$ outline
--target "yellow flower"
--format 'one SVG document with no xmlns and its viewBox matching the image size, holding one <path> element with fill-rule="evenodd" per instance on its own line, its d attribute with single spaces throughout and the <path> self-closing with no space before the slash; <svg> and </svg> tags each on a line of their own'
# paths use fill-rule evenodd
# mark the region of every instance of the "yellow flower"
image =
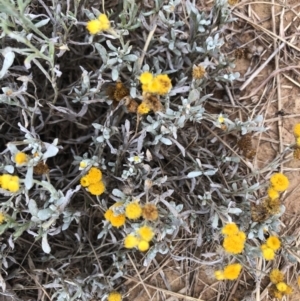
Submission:
<svg viewBox="0 0 300 301">
<path fill-rule="evenodd" d="M 151 109 L 148 104 L 147 104 L 144 102 L 142 102 L 138 107 L 137 112 L 139 115 L 143 115 L 149 113 L 149 112 Z"/>
<path fill-rule="evenodd" d="M 142 227 L 138 229 L 138 233 L 142 240 L 146 241 L 147 242 L 151 241 L 154 236 L 154 233 L 151 227 L 146 226 L 142 226 Z"/>
<path fill-rule="evenodd" d="M 20 187 L 19 186 L 19 182 L 14 181 L 10 181 L 8 184 L 8 188 L 7 189 L 11 192 L 16 192 L 18 191 Z"/>
<path fill-rule="evenodd" d="M 125 214 L 121 214 L 117 215 L 112 214 L 111 218 L 110 216 L 110 221 L 112 225 L 113 226 L 118 228 L 124 225 L 126 220 Z"/>
<path fill-rule="evenodd" d="M 108 209 L 105 213 L 104 216 L 107 221 L 110 221 L 113 214 L 113 210 L 112 209 Z"/>
<path fill-rule="evenodd" d="M 226 252 L 234 254 L 238 254 L 243 252 L 244 248 L 244 244 L 246 239 L 246 236 L 244 232 L 240 231 L 238 233 L 233 235 L 229 235 L 225 237 L 223 242 L 223 246 Z"/>
<path fill-rule="evenodd" d="M 285 292 L 287 288 L 287 284 L 284 282 L 280 282 L 276 284 L 276 286 L 278 290 L 278 291 L 283 292 Z"/>
<path fill-rule="evenodd" d="M 122 295 L 118 292 L 114 291 L 112 292 L 108 295 L 108 296 L 107 300 L 110 301 L 121 301 L 122 299 Z"/>
<path fill-rule="evenodd" d="M 88 191 L 93 195 L 98 195 L 96 196 L 103 194 L 103 193 L 105 190 L 105 186 L 103 182 L 101 181 L 98 182 L 93 184 L 90 184 L 88 187 Z"/>
<path fill-rule="evenodd" d="M 261 245 L 262 254 L 265 260 L 273 260 L 275 256 L 275 254 L 274 250 L 270 248 L 265 244 Z"/>
<path fill-rule="evenodd" d="M 294 129 L 293 129 L 295 137 L 300 137 L 300 123 L 297 123 L 294 127 Z"/>
<path fill-rule="evenodd" d="M 238 226 L 234 223 L 229 223 L 223 227 L 221 232 L 223 233 L 221 234 L 228 235 L 233 235 L 238 233 L 239 231 L 239 230 Z"/>
<path fill-rule="evenodd" d="M 148 84 L 152 82 L 153 78 L 153 77 L 152 73 L 148 72 L 143 72 L 140 76 L 140 78 L 139 79 L 142 84 Z"/>
<path fill-rule="evenodd" d="M 161 74 L 159 75 L 157 75 L 153 80 L 150 87 L 150 92 L 161 95 L 164 95 L 168 93 L 172 87 L 171 81 L 167 74 Z M 154 91 L 151 91 L 152 90 Z"/>
<path fill-rule="evenodd" d="M 12 177 L 11 175 L 7 174 L 3 174 L 1 180 L 1 184 L 2 188 L 7 190 Z"/>
<path fill-rule="evenodd" d="M 225 119 L 223 116 L 219 116 L 218 119 L 219 124 L 220 123 L 224 123 Z"/>
<path fill-rule="evenodd" d="M 124 244 L 125 248 L 130 249 L 134 248 L 134 247 L 138 246 L 139 242 L 139 239 L 135 236 L 132 234 L 130 234 L 125 237 Z"/>
<path fill-rule="evenodd" d="M 98 20 L 92 20 L 88 22 L 87 21 L 87 25 L 86 27 L 90 34 L 94 35 L 100 32 L 102 27 L 101 26 L 101 22 Z"/>
<path fill-rule="evenodd" d="M 266 241 L 266 245 L 270 248 L 275 251 L 279 249 L 281 245 L 281 243 L 279 239 L 277 238 L 279 237 L 274 236 L 270 236 Z"/>
<path fill-rule="evenodd" d="M 300 146 L 300 137 L 297 137 L 296 139 L 296 143 L 299 148 Z"/>
<path fill-rule="evenodd" d="M 19 177 L 15 175 L 16 176 L 11 176 L 10 181 L 14 182 L 19 183 Z"/>
<path fill-rule="evenodd" d="M 87 176 L 83 176 L 80 181 L 81 186 L 86 187 L 90 185 L 90 184 L 89 180 Z"/>
<path fill-rule="evenodd" d="M 287 177 L 284 174 L 280 173 L 274 173 L 270 179 L 270 183 L 271 182 L 273 188 L 277 191 L 282 192 L 280 191 L 284 191 L 288 188 L 289 184 L 289 181 Z"/>
<path fill-rule="evenodd" d="M 225 267 L 224 270 L 224 275 L 225 279 L 232 280 L 233 280 L 237 279 L 241 271 L 242 267 L 242 265 L 238 263 L 234 264 L 231 264 Z"/>
<path fill-rule="evenodd" d="M 85 161 L 81 161 L 79 165 L 81 169 L 82 168 L 85 168 L 87 166 L 87 162 Z"/>
<path fill-rule="evenodd" d="M 278 269 L 273 269 L 270 273 L 269 278 L 270 276 L 270 281 L 275 284 L 276 284 L 283 281 L 284 277 L 283 273 Z"/>
<path fill-rule="evenodd" d="M 102 14 L 101 13 L 98 17 L 99 22 L 100 20 L 101 26 L 101 30 L 108 30 L 110 27 L 110 22 L 107 16 L 108 15 Z"/>
<path fill-rule="evenodd" d="M 138 244 L 138 249 L 143 252 L 148 250 L 149 248 L 149 242 L 144 240 L 141 240 Z"/>
<path fill-rule="evenodd" d="M 1 211 L 0 213 L 0 224 L 2 224 L 5 220 L 5 216 Z"/>
<path fill-rule="evenodd" d="M 272 187 L 271 186 L 268 190 L 268 192 L 267 192 L 269 197 L 271 200 L 275 200 L 279 198 L 279 194 L 278 191 L 277 191 Z"/>
<path fill-rule="evenodd" d="M 151 204 L 150 203 L 145 205 L 144 206 L 142 209 L 142 215 L 145 220 L 154 221 L 158 218 L 158 210 L 156 206 L 157 205 Z"/>
<path fill-rule="evenodd" d="M 102 172 L 100 171 L 101 170 L 95 167 L 92 167 L 89 171 L 87 175 L 87 177 L 89 184 L 94 184 L 98 182 L 102 179 Z"/>
<path fill-rule="evenodd" d="M 19 165 L 26 163 L 28 160 L 27 155 L 23 152 L 19 152 L 15 155 L 15 159 L 14 157 L 16 163 Z"/>
<path fill-rule="evenodd" d="M 141 217 L 142 213 L 142 209 L 140 205 L 136 202 L 135 201 L 128 204 L 125 209 L 125 214 L 127 218 L 132 219 L 137 219 Z"/>
<path fill-rule="evenodd" d="M 224 274 L 224 272 L 222 270 L 218 270 L 214 272 L 215 278 L 218 280 L 224 280 L 225 279 Z"/>
</svg>

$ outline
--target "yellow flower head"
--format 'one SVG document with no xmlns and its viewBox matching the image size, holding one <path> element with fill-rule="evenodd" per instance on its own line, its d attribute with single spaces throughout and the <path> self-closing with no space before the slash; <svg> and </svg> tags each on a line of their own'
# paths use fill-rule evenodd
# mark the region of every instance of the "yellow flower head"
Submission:
<svg viewBox="0 0 300 301">
<path fill-rule="evenodd" d="M 89 171 L 87 175 L 87 177 L 89 184 L 94 184 L 98 182 L 102 179 L 102 172 L 100 171 L 101 170 L 95 167 L 92 167 Z"/>
<path fill-rule="evenodd" d="M 172 87 L 171 80 L 168 76 L 169 75 L 164 74 L 160 74 L 155 77 L 152 83 L 154 83 L 155 82 L 157 86 L 156 87 L 157 91 L 153 93 L 155 93 L 160 95 L 164 95 L 168 93 Z"/>
<path fill-rule="evenodd" d="M 233 235 L 238 233 L 239 231 L 239 230 L 238 226 L 234 223 L 229 223 L 223 227 L 221 232 L 223 233 L 221 234 L 228 235 Z"/>
<path fill-rule="evenodd" d="M 151 241 L 154 236 L 154 233 L 152 228 L 147 226 L 142 226 L 142 227 L 138 229 L 138 233 L 142 240 L 147 241 L 147 242 Z"/>
<path fill-rule="evenodd" d="M 117 202 L 106 211 L 104 215 L 105 219 L 109 221 L 114 227 L 120 227 L 124 225 L 126 220 L 125 214 L 121 213 L 122 214 L 116 214 L 113 209 L 119 207 L 123 206 L 123 203 L 121 202 Z"/>
<path fill-rule="evenodd" d="M 138 202 L 135 202 L 135 201 L 128 204 L 125 209 L 125 214 L 127 218 L 132 219 L 137 219 L 141 217 L 142 213 L 142 209 Z"/>
<path fill-rule="evenodd" d="M 278 269 L 273 269 L 270 273 L 269 278 L 270 276 L 270 281 L 275 284 L 276 284 L 283 281 L 284 280 L 284 276 L 282 272 Z"/>
<path fill-rule="evenodd" d="M 108 295 L 108 296 L 107 300 L 110 301 L 121 301 L 122 299 L 122 295 L 118 292 L 114 291 L 112 292 Z"/>
<path fill-rule="evenodd" d="M 139 239 L 135 236 L 132 234 L 130 234 L 125 237 L 124 244 L 125 248 L 130 249 L 131 249 L 138 246 L 139 242 Z"/>
<path fill-rule="evenodd" d="M 143 72 L 140 77 L 139 79 L 140 81 L 143 85 L 146 84 L 150 84 L 152 82 L 153 78 L 153 77 L 152 73 L 148 72 Z"/>
<path fill-rule="evenodd" d="M 215 278 L 218 280 L 224 280 L 225 279 L 224 272 L 222 270 L 218 270 L 214 272 Z"/>
<path fill-rule="evenodd" d="M 28 160 L 27 155 L 23 152 L 19 152 L 15 155 L 15 159 L 14 157 L 16 163 L 18 164 L 16 165 L 20 165 L 26 163 Z"/>
<path fill-rule="evenodd" d="M 101 181 L 98 182 L 93 184 L 91 184 L 88 186 L 88 190 L 92 195 L 96 195 L 97 196 L 103 194 L 103 193 L 105 190 L 105 186 L 103 182 Z"/>
<path fill-rule="evenodd" d="M 13 193 L 18 191 L 20 189 L 19 182 L 14 181 L 10 181 L 8 184 L 8 188 L 7 188 L 10 192 L 14 192 Z"/>
<path fill-rule="evenodd" d="M 138 106 L 137 113 L 140 115 L 148 114 L 149 113 L 151 109 L 148 104 L 147 104 L 144 102 L 143 102 Z"/>
<path fill-rule="evenodd" d="M 274 250 L 270 248 L 265 244 L 261 245 L 262 254 L 265 260 L 273 260 L 275 256 L 275 254 Z"/>
<path fill-rule="evenodd" d="M 116 217 L 113 213 L 111 217 L 110 216 L 110 221 L 112 225 L 113 226 L 118 228 L 124 225 L 126 221 L 126 219 L 125 214 L 116 215 Z"/>
<path fill-rule="evenodd" d="M 99 22 L 100 20 L 101 26 L 101 30 L 108 30 L 110 27 L 110 22 L 107 16 L 108 15 L 102 14 L 101 13 L 98 17 Z"/>
<path fill-rule="evenodd" d="M 296 139 L 296 143 L 299 148 L 300 146 L 300 137 L 297 137 Z"/>
<path fill-rule="evenodd" d="M 157 205 L 151 204 L 150 203 L 145 205 L 144 206 L 142 209 L 142 215 L 145 220 L 153 221 L 157 220 L 158 216 L 158 210 L 156 206 Z"/>
<path fill-rule="evenodd" d="M 219 116 L 218 119 L 219 124 L 220 123 L 224 123 L 225 119 L 223 116 Z"/>
<path fill-rule="evenodd" d="M 149 248 L 149 242 L 144 240 L 141 240 L 138 244 L 138 249 L 143 252 L 148 250 Z"/>
<path fill-rule="evenodd" d="M 285 292 L 287 288 L 287 284 L 284 282 L 280 282 L 276 284 L 276 289 L 277 287 L 278 291 L 283 292 Z"/>
<path fill-rule="evenodd" d="M 5 220 L 5 216 L 1 211 L 0 213 L 0 224 L 2 224 Z"/>
<path fill-rule="evenodd" d="M 279 239 L 277 238 L 279 237 L 274 236 L 270 236 L 266 241 L 266 245 L 270 248 L 275 251 L 279 249 L 281 245 L 281 243 Z"/>
<path fill-rule="evenodd" d="M 241 231 L 237 232 L 239 233 L 233 235 L 229 235 L 225 237 L 223 242 L 223 246 L 226 252 L 234 254 L 239 254 L 243 252 L 245 243 L 246 237 L 245 233 Z"/>
<path fill-rule="evenodd" d="M 79 165 L 81 169 L 82 168 L 85 168 L 87 166 L 87 162 L 83 160 L 84 161 L 81 161 Z"/>
<path fill-rule="evenodd" d="M 271 186 L 268 190 L 268 192 L 267 192 L 269 197 L 271 200 L 275 200 L 279 198 L 279 194 L 278 191 L 277 191 L 272 187 Z"/>
<path fill-rule="evenodd" d="M 11 180 L 12 176 L 8 174 L 3 174 L 1 178 L 1 185 L 3 189 L 8 189 L 8 186 Z"/>
<path fill-rule="evenodd" d="M 87 176 L 83 176 L 80 181 L 81 186 L 86 187 L 90 185 L 90 184 L 89 180 Z"/>
<path fill-rule="evenodd" d="M 273 188 L 274 189 L 279 192 L 285 191 L 288 187 L 289 185 L 289 181 L 287 177 L 284 174 L 280 173 L 276 173 L 271 176 L 270 181 Z"/>
<path fill-rule="evenodd" d="M 105 213 L 104 216 L 107 221 L 110 221 L 113 214 L 114 214 L 112 209 L 108 209 Z"/>
<path fill-rule="evenodd" d="M 235 264 L 231 264 L 225 267 L 224 270 L 224 275 L 225 279 L 232 280 L 233 280 L 237 279 L 241 271 L 242 267 L 242 265 L 237 263 Z"/>
<path fill-rule="evenodd" d="M 300 123 L 297 123 L 294 127 L 293 131 L 294 129 L 294 132 L 295 137 L 300 137 Z"/>
<path fill-rule="evenodd" d="M 102 27 L 101 26 L 101 22 L 98 20 L 92 20 L 87 22 L 87 26 L 86 27 L 90 34 L 94 35 L 100 32 Z"/>
</svg>

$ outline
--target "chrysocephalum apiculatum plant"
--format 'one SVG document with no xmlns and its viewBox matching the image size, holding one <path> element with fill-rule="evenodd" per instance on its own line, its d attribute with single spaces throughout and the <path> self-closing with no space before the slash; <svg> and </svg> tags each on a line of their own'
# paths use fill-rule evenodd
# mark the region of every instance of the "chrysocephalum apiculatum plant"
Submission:
<svg viewBox="0 0 300 301">
<path fill-rule="evenodd" d="M 265 130 L 262 116 L 235 118 L 229 115 L 232 103 L 226 102 L 227 112 L 223 112 L 222 100 L 217 95 L 230 91 L 239 74 L 233 71 L 235 61 L 225 53 L 224 34 L 232 24 L 231 7 L 239 1 L 216 0 L 209 12 L 202 11 L 191 1 L 156 1 L 143 5 L 131 0 L 125 0 L 117 6 L 104 2 L 101 8 L 90 7 L 81 1 L 65 5 L 56 0 L 51 4 L 31 5 L 31 1 L 25 2 L 4 0 L 0 3 L 2 51 L 0 77 L 2 91 L 0 95 L 3 137 L 0 165 L 0 231 L 2 235 L 1 264 L 10 278 L 15 268 L 30 260 L 30 266 L 46 272 L 39 277 L 44 292 L 56 300 L 90 300 L 94 298 L 111 301 L 121 301 L 127 290 L 119 288 L 124 278 L 133 268 L 130 258 L 137 257 L 136 267 L 149 266 L 159 253 L 177 260 L 188 260 L 177 254 L 177 241 L 187 233 L 193 249 L 202 248 L 204 240 L 217 248 L 217 256 L 206 264 L 218 280 L 236 280 L 244 270 L 255 276 L 258 271 L 252 266 L 255 259 L 274 260 L 282 249 L 289 248 L 289 237 L 279 237 L 279 218 L 285 210 L 281 200 L 289 185 L 288 176 L 277 171 L 279 158 L 260 170 L 254 164 L 255 151 L 252 144 L 252 136 Z M 291 288 L 276 269 L 270 273 L 272 295 L 278 298 L 291 292 Z M 294 132 L 298 146 L 299 128 L 296 124 Z M 28 251 L 24 259 L 23 243 Z M 294 154 L 296 159 L 298 149 L 295 145 Z M 296 260 L 290 255 L 287 260 Z M 5 282 L 0 283 L 5 290 Z"/>
</svg>

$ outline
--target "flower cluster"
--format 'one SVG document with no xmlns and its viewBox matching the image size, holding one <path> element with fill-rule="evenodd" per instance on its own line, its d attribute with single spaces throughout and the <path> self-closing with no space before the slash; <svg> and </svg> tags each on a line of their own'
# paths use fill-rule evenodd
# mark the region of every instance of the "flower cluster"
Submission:
<svg viewBox="0 0 300 301">
<path fill-rule="evenodd" d="M 143 92 L 148 92 L 154 94 L 160 95 L 164 95 L 168 93 L 172 87 L 171 81 L 167 74 L 160 74 L 155 76 L 154 77 L 152 73 L 148 72 L 143 72 L 140 77 L 140 81 L 142 85 L 142 88 Z"/>
<path fill-rule="evenodd" d="M 238 254 L 242 253 L 244 249 L 244 245 L 246 240 L 246 236 L 244 232 L 239 230 L 239 229 L 235 223 L 230 223 L 223 227 L 222 232 L 225 236 L 223 243 L 223 246 L 226 252 L 233 254 Z"/>
<path fill-rule="evenodd" d="M 88 22 L 86 27 L 90 34 L 94 35 L 102 31 L 104 31 L 110 29 L 110 23 L 108 17 L 104 14 L 100 14 L 98 17 L 98 19 L 92 20 Z"/>
<path fill-rule="evenodd" d="M 142 207 L 139 203 L 139 199 L 135 199 L 126 205 L 122 202 L 118 202 L 113 205 L 105 212 L 104 216 L 106 220 L 110 222 L 113 226 L 118 228 L 124 225 L 127 217 L 130 220 L 136 220 L 142 217 L 148 221 L 155 221 L 158 217 L 158 211 L 157 207 L 153 204 L 147 203 Z"/>
<path fill-rule="evenodd" d="M 108 301 L 121 301 L 122 299 L 122 295 L 118 292 L 114 291 L 110 293 L 109 294 L 107 298 Z"/>
<path fill-rule="evenodd" d="M 234 264 L 232 264 L 228 265 L 222 270 L 215 271 L 215 276 L 217 280 L 234 280 L 238 278 L 242 269 L 242 265 L 238 263 Z"/>
<path fill-rule="evenodd" d="M 95 167 L 92 167 L 89 171 L 87 175 L 83 176 L 80 181 L 80 183 L 82 186 L 87 188 L 89 192 L 93 195 L 101 195 L 105 190 L 105 186 L 102 180 L 102 174 L 101 170 Z"/>
<path fill-rule="evenodd" d="M 271 281 L 273 285 L 270 287 L 269 292 L 272 297 L 275 298 L 281 299 L 284 295 L 290 295 L 292 292 L 293 291 L 291 286 L 290 286 L 285 282 L 284 281 L 284 276 L 282 272 L 278 269 L 274 269 L 270 272 L 269 276 Z"/>
<path fill-rule="evenodd" d="M 261 248 L 262 254 L 265 260 L 273 260 L 275 256 L 275 252 L 281 247 L 281 243 L 277 236 L 270 236 L 266 241 L 266 243 L 261 245 Z"/>
<path fill-rule="evenodd" d="M 18 176 L 13 176 L 8 174 L 4 174 L 0 176 L 0 187 L 11 192 L 16 192 L 20 189 L 19 178 Z"/>
<path fill-rule="evenodd" d="M 130 249 L 137 247 L 139 250 L 143 252 L 148 250 L 150 245 L 149 244 L 151 240 L 152 240 L 154 236 L 154 232 L 152 228 L 146 225 L 141 227 L 134 233 L 131 233 L 125 237 L 124 244 L 125 248 Z"/>
</svg>

